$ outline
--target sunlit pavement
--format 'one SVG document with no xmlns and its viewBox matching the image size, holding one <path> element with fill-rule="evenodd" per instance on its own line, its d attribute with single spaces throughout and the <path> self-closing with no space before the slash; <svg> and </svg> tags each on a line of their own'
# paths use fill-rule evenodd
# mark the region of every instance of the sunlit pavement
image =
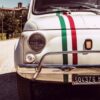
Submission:
<svg viewBox="0 0 100 100">
<path fill-rule="evenodd" d="M 0 41 L 0 74 L 10 73 L 11 72 L 15 72 L 16 70 L 15 71 L 14 60 L 14 50 L 15 46 L 18 42 L 18 39 L 14 39 L 12 40 Z"/>
<path fill-rule="evenodd" d="M 16 72 L 16 70 L 14 64 L 14 48 L 16 43 L 17 45 L 18 39 L 14 39 L 12 40 L 0 41 L 0 100 L 19 100 L 17 85 Z"/>
</svg>

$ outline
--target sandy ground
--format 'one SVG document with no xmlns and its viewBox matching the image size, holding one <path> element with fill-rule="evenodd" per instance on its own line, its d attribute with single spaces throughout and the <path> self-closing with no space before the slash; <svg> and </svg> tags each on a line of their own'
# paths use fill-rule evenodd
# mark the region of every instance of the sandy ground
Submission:
<svg viewBox="0 0 100 100">
<path fill-rule="evenodd" d="M 15 70 L 14 61 L 14 49 L 16 44 L 18 43 L 18 39 L 14 39 L 12 40 L 0 41 L 0 74 L 4 74 L 13 72 L 17 71 Z"/>
</svg>

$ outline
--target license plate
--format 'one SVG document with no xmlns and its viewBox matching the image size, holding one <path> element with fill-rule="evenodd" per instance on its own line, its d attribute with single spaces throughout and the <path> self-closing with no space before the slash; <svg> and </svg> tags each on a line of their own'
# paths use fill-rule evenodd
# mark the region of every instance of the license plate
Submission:
<svg viewBox="0 0 100 100">
<path fill-rule="evenodd" d="M 89 85 L 96 84 L 100 84 L 100 75 L 83 75 L 73 74 L 72 77 L 72 84 L 75 85 Z"/>
</svg>

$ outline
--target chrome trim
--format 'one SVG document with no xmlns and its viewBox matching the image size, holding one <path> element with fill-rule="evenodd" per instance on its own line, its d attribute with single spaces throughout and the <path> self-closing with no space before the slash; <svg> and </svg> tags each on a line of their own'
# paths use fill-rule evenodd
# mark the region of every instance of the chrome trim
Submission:
<svg viewBox="0 0 100 100">
<path fill-rule="evenodd" d="M 79 67 L 84 68 L 88 68 L 93 67 L 100 68 L 100 65 L 85 65 L 87 64 L 83 65 L 70 65 L 69 63 L 69 65 L 55 64 L 42 64 L 43 68 L 58 68 L 62 70 L 65 69 L 73 67 L 81 68 Z M 38 64 L 19 64 L 20 68 L 37 68 Z"/>
<path fill-rule="evenodd" d="M 23 67 L 23 66 L 29 68 L 29 67 L 34 68 L 36 68 L 36 71 L 33 77 L 33 80 L 37 80 L 36 79 L 40 73 L 43 67 L 44 68 L 47 67 L 45 68 L 50 68 L 51 65 L 52 67 L 53 68 L 59 68 L 63 70 L 64 69 L 73 69 L 74 66 L 74 68 L 77 67 L 100 67 L 100 65 L 61 65 L 57 64 L 59 65 L 55 64 L 54 65 L 52 64 L 43 64 L 43 61 L 46 56 L 53 55 L 66 54 L 77 54 L 84 53 L 82 54 L 87 53 L 100 53 L 100 51 L 96 50 L 92 51 L 94 50 L 90 51 L 92 50 L 87 50 L 83 51 L 69 51 L 55 52 L 49 52 L 43 55 L 39 63 L 40 64 L 21 64 L 18 66 Z M 61 66 L 62 66 L 62 67 L 61 68 Z"/>
</svg>

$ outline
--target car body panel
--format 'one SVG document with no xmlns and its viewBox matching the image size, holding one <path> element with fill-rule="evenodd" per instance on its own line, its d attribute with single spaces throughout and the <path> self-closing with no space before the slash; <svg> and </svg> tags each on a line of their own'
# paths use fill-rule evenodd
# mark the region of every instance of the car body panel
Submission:
<svg viewBox="0 0 100 100">
<path fill-rule="evenodd" d="M 42 52 L 38 54 L 35 54 L 38 62 L 40 61 L 41 57 L 45 54 L 49 52 L 58 52 L 63 51 L 62 48 L 62 41 L 61 30 L 57 30 L 53 31 L 54 30 L 51 30 L 47 31 L 35 31 L 41 33 L 46 39 L 46 45 Z M 86 39 L 91 39 L 93 42 L 93 46 L 92 50 L 100 50 L 99 41 L 100 41 L 99 37 L 100 38 L 99 36 L 100 32 L 99 30 L 76 30 L 77 34 L 77 50 L 79 51 L 83 51 L 84 49 L 84 43 Z M 78 64 L 100 64 L 99 59 L 95 59 L 98 58 L 99 58 L 100 55 L 98 54 L 78 54 Z M 63 59 L 62 57 L 62 53 L 61 55 L 53 56 L 48 56 L 44 61 L 44 63 L 50 64 L 51 63 L 58 64 L 62 64 Z M 35 52 L 31 50 L 28 44 L 28 43 L 27 39 L 28 40 L 29 36 L 32 36 L 30 35 L 36 32 L 34 31 L 29 31 L 31 32 L 26 32 L 23 34 L 27 34 L 26 37 L 27 38 L 26 40 L 25 38 L 24 44 L 25 48 L 24 46 L 24 55 L 25 55 L 30 52 L 34 53 Z M 67 30 L 67 37 L 65 37 L 69 39 L 67 41 L 68 51 L 72 51 L 72 43 L 71 34 L 71 30 Z M 68 60 L 69 64 L 73 64 L 72 61 L 72 54 L 69 54 L 68 56 Z M 55 59 L 50 59 L 53 58 Z M 82 34 L 82 38 L 81 36 Z"/>
<path fill-rule="evenodd" d="M 33 17 L 35 16 L 30 17 L 30 18 L 26 24 L 24 30 L 24 31 L 29 30 L 50 30 L 61 29 L 61 28 L 58 16 L 56 15 L 58 14 L 49 14 L 44 16 L 40 15 L 36 18 Z M 70 15 L 72 16 L 72 17 L 74 21 L 76 29 L 97 29 L 95 28 L 100 29 L 100 25 L 99 20 L 100 22 L 100 16 L 93 13 L 84 13 L 84 11 L 82 15 L 82 12 L 79 16 L 79 13 L 77 16 L 77 11 L 75 15 L 75 13 Z M 70 29 L 70 27 L 69 23 L 68 18 L 61 13 L 60 15 L 63 17 L 66 24 L 66 29 Z"/>
<path fill-rule="evenodd" d="M 17 59 L 16 66 L 18 66 L 18 73 L 22 76 L 25 77 L 25 75 L 26 75 L 28 79 L 29 76 L 28 75 L 30 72 L 32 76 L 31 77 L 36 79 L 36 78 L 38 75 L 41 71 L 41 62 L 42 60 L 42 64 L 55 65 L 59 65 L 60 68 L 62 68 L 62 65 L 66 65 L 67 67 L 65 68 L 69 68 L 68 64 L 71 67 L 75 66 L 77 68 L 78 65 L 82 65 L 80 67 L 96 67 L 96 66 L 100 67 L 100 22 L 100 14 L 98 14 L 92 11 L 80 11 L 82 10 L 71 12 L 71 14 L 66 11 L 63 12 L 49 13 L 44 14 L 36 15 L 32 12 L 32 7 L 35 5 L 33 4 L 32 6 L 32 4 L 34 0 L 32 0 L 31 3 L 29 10 L 28 19 L 28 20 L 25 25 L 24 29 L 21 35 L 21 36 L 17 50 L 19 52 L 20 56 L 17 55 L 17 58 L 15 57 Z M 45 39 L 46 42 L 44 47 L 40 52 L 36 52 L 30 48 L 29 41 L 30 37 L 34 34 L 38 34 L 37 33 L 42 35 Z M 35 57 L 35 61 L 31 63 L 30 64 L 26 62 L 26 55 L 31 53 Z M 40 69 L 35 71 L 36 73 L 36 77 L 33 74 L 31 69 L 29 73 L 29 71 L 28 67 L 26 69 L 26 66 L 33 66 L 32 68 L 35 69 L 36 66 L 33 65 L 36 64 L 38 68 Z M 86 49 L 85 41 L 90 40 L 92 41 L 92 45 L 90 50 Z M 23 76 L 22 70 L 23 69 L 19 70 L 21 67 L 20 65 L 23 65 L 24 69 L 26 74 Z M 45 66 L 49 71 L 49 68 L 53 67 L 54 68 L 58 68 L 58 66 Z M 51 55 L 47 55 L 49 53 L 54 53 Z M 63 76 L 65 72 L 61 72 Z M 43 57 L 45 56 L 46 54 L 46 56 L 44 60 Z M 92 73 L 96 74 L 95 71 Z M 47 75 L 52 75 L 48 73 Z M 59 52 L 58 54 L 55 52 Z"/>
</svg>

